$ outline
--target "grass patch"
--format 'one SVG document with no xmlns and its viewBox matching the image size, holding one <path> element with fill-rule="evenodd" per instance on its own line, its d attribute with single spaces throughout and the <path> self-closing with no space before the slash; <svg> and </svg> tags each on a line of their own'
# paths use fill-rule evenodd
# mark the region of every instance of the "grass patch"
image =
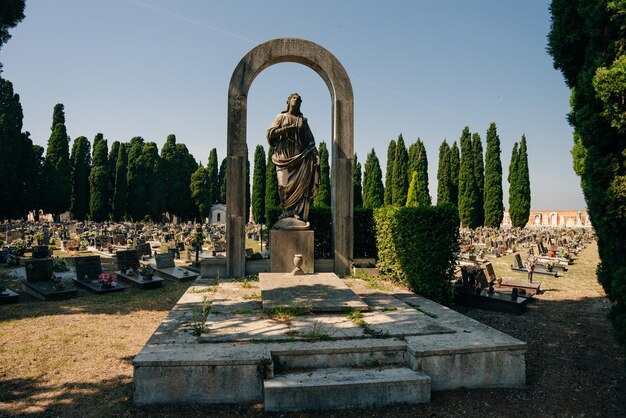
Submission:
<svg viewBox="0 0 626 418">
<path fill-rule="evenodd" d="M 284 306 L 279 306 L 275 307 L 265 310 L 265 312 L 269 318 L 280 321 L 288 322 L 292 320 L 295 316 L 300 316 L 307 315 L 311 314 L 312 310 L 311 306 L 295 305 L 290 306 L 286 305 Z"/>
<path fill-rule="evenodd" d="M 260 300 L 261 298 L 261 297 L 260 293 L 253 293 L 251 294 L 246 294 L 241 297 L 245 300 Z"/>
<path fill-rule="evenodd" d="M 285 335 L 292 337 L 297 337 L 302 338 L 307 340 L 318 341 L 326 341 L 331 340 L 334 333 L 330 333 L 326 326 L 320 321 L 315 321 L 312 325 L 305 330 L 301 331 L 292 330 L 285 332 Z"/>
<path fill-rule="evenodd" d="M 256 275 L 252 275 L 244 276 L 241 284 L 242 288 L 251 288 L 255 286 L 252 282 L 258 282 L 258 274 L 254 274 Z"/>
<path fill-rule="evenodd" d="M 362 312 L 357 310 L 351 310 L 345 313 L 346 318 L 353 322 L 356 325 L 363 327 L 366 325 L 365 321 L 364 321 Z"/>
</svg>

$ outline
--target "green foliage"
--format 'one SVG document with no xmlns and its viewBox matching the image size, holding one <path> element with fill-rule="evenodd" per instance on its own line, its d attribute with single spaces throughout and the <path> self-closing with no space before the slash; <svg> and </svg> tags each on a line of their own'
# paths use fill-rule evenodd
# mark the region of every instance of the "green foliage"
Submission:
<svg viewBox="0 0 626 418">
<path fill-rule="evenodd" d="M 442 206 L 402 207 L 386 207 L 377 209 L 374 214 L 376 226 L 378 254 L 378 266 L 382 273 L 395 280 L 406 284 L 419 294 L 441 303 L 449 303 L 452 297 L 451 282 L 454 276 L 459 236 L 458 227 L 459 221 L 455 207 L 451 205 Z"/>
<path fill-rule="evenodd" d="M 145 185 L 145 212 L 154 222 L 160 222 L 166 207 L 166 197 L 163 191 L 165 188 L 164 164 L 159 154 L 157 145 L 153 142 L 148 142 L 142 146 L 142 157 L 146 180 Z"/>
<path fill-rule="evenodd" d="M 517 142 L 514 145 L 509 171 L 509 181 L 510 185 L 509 192 L 509 212 L 511 219 L 512 226 L 518 228 L 523 228 L 527 223 L 529 218 L 531 201 L 530 190 L 529 170 L 528 165 L 526 139 L 523 135 L 518 147 Z"/>
<path fill-rule="evenodd" d="M 420 205 L 418 205 L 417 192 L 417 173 L 415 170 L 412 174 L 411 181 L 409 185 L 409 189 L 408 189 L 406 205 L 408 207 L 416 207 Z"/>
<path fill-rule="evenodd" d="M 112 220 L 119 221 L 123 220 L 126 212 L 127 192 L 127 154 L 126 150 L 127 146 L 124 144 L 120 144 L 115 169 L 115 183 L 112 208 L 113 212 Z"/>
<path fill-rule="evenodd" d="M 127 208 L 127 213 L 132 221 L 141 221 L 146 215 L 145 207 L 146 193 L 146 182 L 145 173 L 146 171 L 142 152 L 144 143 L 144 139 L 140 137 L 135 137 L 130 140 L 128 155 L 127 182 L 128 187 Z"/>
<path fill-rule="evenodd" d="M 331 203 L 331 183 L 330 176 L 329 153 L 326 143 L 322 141 L 319 145 L 320 173 L 320 181 L 313 203 L 315 207 L 330 207 Z"/>
<path fill-rule="evenodd" d="M 25 0 L 3 0 L 3 4 L 0 7 L 0 47 L 10 39 L 9 29 L 14 27 L 24 19 Z M 3 67 L 0 63 L 0 69 Z"/>
<path fill-rule="evenodd" d="M 203 218 L 209 216 L 212 203 L 212 194 L 211 196 L 212 189 L 209 176 L 209 170 L 200 165 L 196 171 L 192 174 L 191 179 L 190 187 L 192 198 L 197 207 L 200 214 Z"/>
<path fill-rule="evenodd" d="M 274 146 L 269 146 L 268 152 L 266 169 L 265 212 L 266 216 L 265 217 L 267 225 L 273 225 L 277 218 L 273 218 L 272 222 L 270 217 L 269 212 L 275 210 L 280 210 L 280 204 L 278 192 L 278 186 L 276 170 L 272 160 L 272 156 L 274 151 Z M 320 146 L 320 152 L 321 150 L 321 144 Z"/>
<path fill-rule="evenodd" d="M 92 169 L 89 178 L 90 195 L 89 206 L 89 211 L 91 219 L 97 222 L 101 222 L 109 219 L 109 182 L 110 178 L 109 171 L 109 157 L 107 154 L 107 142 L 99 132 L 94 139 Z"/>
<path fill-rule="evenodd" d="M 216 148 L 212 148 L 210 152 L 206 169 L 208 170 L 209 182 L 211 189 L 212 203 L 220 203 L 219 194 L 219 172 L 217 152 Z"/>
<path fill-rule="evenodd" d="M 470 228 L 475 228 L 479 226 L 479 220 L 477 208 L 477 203 L 479 191 L 475 177 L 474 165 L 473 146 L 469 128 L 466 126 L 463 130 L 460 140 L 461 148 L 461 155 L 459 177 L 459 187 L 458 208 L 460 221 L 462 226 Z"/>
<path fill-rule="evenodd" d="M 370 153 L 368 153 L 364 169 L 363 194 L 363 206 L 367 208 L 377 208 L 384 205 L 384 189 L 382 181 L 382 173 L 379 161 L 373 148 Z"/>
<path fill-rule="evenodd" d="M 450 162 L 451 154 L 450 148 L 445 138 L 439 149 L 439 156 L 437 176 L 438 185 L 437 190 L 437 205 L 449 204 L 452 203 L 452 183 Z"/>
<path fill-rule="evenodd" d="M 408 153 L 403 138 L 402 134 L 400 134 L 396 143 L 395 156 L 393 170 L 393 195 L 392 204 L 396 206 L 404 206 L 406 203 L 409 183 L 408 172 Z"/>
<path fill-rule="evenodd" d="M 71 167 L 69 155 L 69 139 L 64 122 L 65 122 L 64 109 L 63 104 L 58 104 L 54 106 L 52 132 L 47 144 L 45 170 L 46 183 L 44 205 L 43 209 L 47 212 L 55 214 L 60 214 L 68 210 L 70 205 L 71 191 Z"/>
<path fill-rule="evenodd" d="M 458 206 L 459 192 L 459 185 L 460 163 L 460 152 L 456 142 L 456 140 L 450 148 L 450 165 L 451 187 L 451 199 L 450 203 L 455 204 L 453 205 Z"/>
<path fill-rule="evenodd" d="M 396 142 L 393 140 L 391 140 L 388 146 L 387 155 L 387 160 L 385 181 L 384 194 L 384 205 L 393 205 L 393 181 L 394 165 L 396 150 Z"/>
<path fill-rule="evenodd" d="M 481 139 L 479 133 L 474 133 L 472 136 L 472 152 L 474 160 L 474 177 L 478 191 L 475 203 L 475 207 L 477 223 L 476 224 L 477 227 L 484 226 L 485 219 L 484 206 L 484 192 L 485 188 L 484 181 L 484 172 L 483 149 Z"/>
<path fill-rule="evenodd" d="M 626 55 L 622 55 L 615 59 L 609 67 L 599 67 L 593 79 L 593 86 L 599 98 L 602 102 L 603 109 L 602 114 L 612 126 L 622 133 L 626 133 Z"/>
<path fill-rule="evenodd" d="M 264 149 L 262 145 L 257 145 L 255 149 L 254 162 L 253 190 L 252 195 L 252 209 L 254 220 L 257 224 L 265 224 L 265 208 L 266 176 L 266 158 Z"/>
<path fill-rule="evenodd" d="M 484 192 L 484 204 L 485 226 L 495 228 L 499 228 L 502 221 L 504 208 L 503 203 L 502 169 L 501 156 L 500 141 L 495 123 L 491 123 L 487 131 L 486 142 L 485 167 Z"/>
<path fill-rule="evenodd" d="M 245 194 L 245 218 L 246 224 L 250 222 L 251 195 L 250 169 L 250 162 L 248 158 L 248 150 L 247 143 L 245 147 L 246 165 L 246 171 Z"/>
<path fill-rule="evenodd" d="M 428 161 L 425 147 L 422 141 L 418 138 L 416 142 L 410 146 L 409 161 L 409 170 L 411 181 L 412 179 L 413 173 L 416 173 L 415 182 L 415 198 L 417 206 L 431 205 L 431 199 L 428 187 Z"/>
<path fill-rule="evenodd" d="M 332 258 L 332 237 L 333 235 L 331 207 L 314 207 L 310 209 L 308 221 L 315 232 L 314 245 L 314 254 L 315 258 Z M 277 220 L 283 210 L 279 207 L 267 208 L 267 225 L 273 225 Z"/>
<path fill-rule="evenodd" d="M 573 160 L 573 165 L 574 171 L 578 176 L 582 177 L 585 171 L 585 162 L 586 150 L 582 141 L 581 135 L 574 131 L 573 138 L 574 144 L 571 151 L 572 156 Z"/>
<path fill-rule="evenodd" d="M 372 208 L 354 208 L 353 217 L 353 229 L 354 233 L 353 242 L 353 253 L 355 258 L 377 258 L 376 235 L 375 231 L 374 212 Z"/>
<path fill-rule="evenodd" d="M 362 181 L 362 169 L 361 165 L 358 161 L 357 155 L 355 152 L 353 159 L 353 207 L 363 207 Z"/>
<path fill-rule="evenodd" d="M 191 196 L 190 184 L 192 174 L 197 170 L 198 165 L 184 144 L 176 143 L 176 139 L 175 135 L 169 134 L 166 141 L 161 150 L 161 158 L 163 161 L 163 169 L 165 181 L 164 189 L 166 192 L 166 198 L 165 211 L 184 219 L 191 219 L 197 217 L 197 209 Z M 130 153 L 129 154 L 129 171 L 131 162 Z M 129 182 L 129 191 L 132 190 Z"/>
<path fill-rule="evenodd" d="M 82 136 L 75 139 L 70 157 L 70 161 L 72 169 L 72 189 L 70 209 L 70 213 L 74 219 L 82 221 L 87 219 L 87 214 L 90 200 L 90 186 L 89 179 L 91 166 L 90 149 L 90 144 L 86 137 Z"/>
</svg>

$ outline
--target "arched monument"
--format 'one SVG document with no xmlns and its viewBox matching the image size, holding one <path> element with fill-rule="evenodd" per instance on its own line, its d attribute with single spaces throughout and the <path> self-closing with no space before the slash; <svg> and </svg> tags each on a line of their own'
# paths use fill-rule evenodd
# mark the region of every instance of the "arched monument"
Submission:
<svg viewBox="0 0 626 418">
<path fill-rule="evenodd" d="M 227 232 L 227 275 L 231 277 L 241 277 L 245 275 L 245 203 L 246 171 L 247 96 L 252 82 L 261 71 L 274 64 L 286 62 L 300 63 L 314 70 L 325 82 L 330 92 L 332 108 L 332 147 L 331 176 L 332 182 L 331 203 L 333 230 L 334 273 L 342 274 L 349 271 L 353 252 L 353 203 L 352 164 L 354 133 L 354 103 L 351 82 L 343 66 L 328 50 L 310 41 L 293 38 L 281 38 L 268 41 L 255 47 L 244 56 L 235 69 L 230 81 L 228 95 L 227 156 L 227 174 L 228 178 L 226 194 L 227 206 L 226 228 Z"/>
</svg>

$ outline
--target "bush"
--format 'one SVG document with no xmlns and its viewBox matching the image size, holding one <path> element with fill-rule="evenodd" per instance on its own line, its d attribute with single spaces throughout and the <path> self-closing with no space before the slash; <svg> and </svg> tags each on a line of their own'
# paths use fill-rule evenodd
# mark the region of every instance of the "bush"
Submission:
<svg viewBox="0 0 626 418">
<path fill-rule="evenodd" d="M 354 208 L 353 218 L 354 222 L 353 229 L 354 233 L 353 242 L 353 248 L 354 258 L 378 258 L 378 253 L 376 243 L 376 235 L 373 209 L 369 208 Z"/>
<path fill-rule="evenodd" d="M 412 290 L 423 296 L 440 303 L 450 303 L 452 296 L 451 280 L 454 278 L 455 254 L 458 250 L 459 230 L 459 218 L 455 207 L 450 204 L 432 207 L 384 207 L 376 210 L 374 214 L 376 229 L 376 239 L 378 250 L 378 267 L 382 273 L 409 286 Z"/>
</svg>

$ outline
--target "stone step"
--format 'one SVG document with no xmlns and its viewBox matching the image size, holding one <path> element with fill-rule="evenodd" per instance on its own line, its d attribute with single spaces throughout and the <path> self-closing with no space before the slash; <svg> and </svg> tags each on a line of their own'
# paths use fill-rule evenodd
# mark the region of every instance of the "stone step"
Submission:
<svg viewBox="0 0 626 418">
<path fill-rule="evenodd" d="M 386 339 L 361 339 L 311 342 L 297 341 L 286 343 L 279 343 L 269 344 L 268 348 L 271 354 L 276 374 L 301 369 L 314 369 L 347 367 L 358 368 L 384 367 L 394 365 L 407 365 L 406 341 L 396 338 L 388 338 Z"/>
<path fill-rule="evenodd" d="M 424 373 L 404 367 L 358 369 L 352 368 L 331 368 L 281 375 L 264 381 L 264 402 L 266 411 L 292 411 L 345 409 L 382 407 L 394 405 L 426 403 L 430 401 L 431 387 L 431 378 Z"/>
</svg>

